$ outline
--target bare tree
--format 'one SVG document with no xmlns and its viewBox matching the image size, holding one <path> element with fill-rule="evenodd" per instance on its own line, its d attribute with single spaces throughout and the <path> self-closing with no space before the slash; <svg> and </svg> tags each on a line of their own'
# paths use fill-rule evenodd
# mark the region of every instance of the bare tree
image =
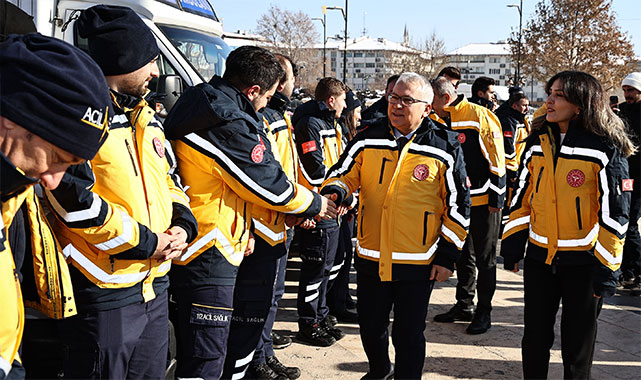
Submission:
<svg viewBox="0 0 641 380">
<path fill-rule="evenodd" d="M 521 71 L 528 74 L 522 76 L 531 76 L 540 81 L 544 82 L 557 73 L 564 70 L 577 70 L 587 72 L 595 76 L 601 83 L 606 91 L 618 86 L 621 80 L 631 69 L 630 65 L 634 57 L 633 48 L 629 38 L 617 25 L 616 16 L 611 9 L 612 0 L 542 0 L 537 4 L 534 17 L 529 21 L 523 31 L 521 54 Z M 510 42 L 514 63 L 518 55 L 518 34 L 513 33 Z"/>
<path fill-rule="evenodd" d="M 261 16 L 257 22 L 256 33 L 264 37 L 269 41 L 266 47 L 273 51 L 288 55 L 299 67 L 298 81 L 300 86 L 314 88 L 318 78 L 322 73 L 322 62 L 318 60 L 317 53 L 312 47 L 320 38 L 309 16 L 301 11 L 295 12 L 284 10 L 275 5 L 271 5 L 267 12 Z"/>
</svg>

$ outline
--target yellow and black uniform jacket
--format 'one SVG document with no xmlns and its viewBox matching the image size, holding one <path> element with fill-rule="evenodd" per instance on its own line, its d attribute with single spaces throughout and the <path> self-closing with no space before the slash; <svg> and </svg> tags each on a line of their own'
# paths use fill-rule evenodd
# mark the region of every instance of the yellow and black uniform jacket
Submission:
<svg viewBox="0 0 641 380">
<path fill-rule="evenodd" d="M 343 149 L 342 128 L 335 116 L 335 111 L 329 109 L 325 103 L 314 100 L 310 100 L 297 108 L 292 118 L 295 130 L 296 146 L 299 159 L 299 182 L 310 190 L 317 191 L 321 186 L 329 168 L 337 162 Z M 322 220 L 316 223 L 316 228 L 325 228 L 337 225 L 337 219 L 326 221 Z"/>
<path fill-rule="evenodd" d="M 273 155 L 278 160 L 289 180 L 293 183 L 297 183 L 298 158 L 296 152 L 292 132 L 291 120 L 287 112 L 287 106 L 289 99 L 280 92 L 276 92 L 263 112 L 262 112 L 266 128 L 265 133 L 269 140 L 271 145 Z M 256 205 L 254 205 L 252 218 L 253 226 L 252 232 L 260 237 L 271 245 L 274 246 L 285 241 L 286 237 L 285 215 L 276 211 Z"/>
<path fill-rule="evenodd" d="M 155 117 L 155 113 L 143 99 L 112 92 L 115 112 L 107 139 L 94 159 L 82 165 L 74 165 L 67 170 L 60 185 L 54 191 L 45 191 L 57 220 L 54 227 L 64 253 L 73 266 L 71 273 L 79 310 L 107 310 L 154 299 L 156 294 L 168 289 L 168 273 L 171 261 L 161 262 L 151 258 L 157 245 L 157 233 L 164 232 L 172 226 L 180 226 L 188 233 L 188 242 L 195 238 L 197 231 L 196 222 L 189 208 L 188 198 L 180 187 L 178 179 L 171 173 L 174 160 L 170 145 L 166 142 L 162 125 Z"/>
<path fill-rule="evenodd" d="M 525 142 L 530 132 L 530 126 L 524 114 L 520 113 L 509 106 L 507 102 L 496 110 L 496 114 L 501 124 L 505 153 L 506 179 L 508 190 L 508 196 L 506 200 L 506 207 L 509 207 L 509 203 L 511 199 L 510 193 L 514 190 L 512 185 L 516 177 L 518 169 L 525 147 Z"/>
<path fill-rule="evenodd" d="M 487 205 L 501 209 L 504 205 L 506 189 L 505 153 L 503 143 L 503 135 L 498 118 L 487 108 L 469 102 L 460 94 L 456 101 L 450 106 L 444 109 L 451 114 L 447 123 L 451 130 L 458 133 L 457 137 L 463 150 L 467 173 L 471 182 L 470 193 L 473 206 Z"/>
<path fill-rule="evenodd" d="M 24 320 L 24 306 L 35 308 L 50 318 L 58 319 L 76 315 L 76 310 L 68 268 L 34 190 L 35 179 L 27 177 L 0 152 L 0 206 L 2 213 L 0 219 L 0 310 L 0 379 L 10 371 L 13 360 L 18 358 L 17 352 L 21 342 Z M 13 223 L 18 212 L 22 212 L 20 222 Z"/>
<path fill-rule="evenodd" d="M 285 213 L 313 216 L 320 212 L 322 204 L 320 196 L 290 181 L 273 154 L 269 140 L 265 134 L 263 118 L 255 112 L 253 105 L 246 96 L 221 77 L 215 76 L 211 81 L 188 89 L 180 98 L 166 119 L 165 124 L 168 138 L 176 139 L 175 148 L 181 177 L 191 200 L 190 204 L 199 225 L 199 235 L 181 258 L 174 261 L 177 265 L 172 272 L 172 286 L 232 285 L 246 248 L 254 205 Z"/>
<path fill-rule="evenodd" d="M 626 159 L 602 138 L 588 132 L 580 126 L 571 123 L 564 140 L 560 142 L 559 127 L 555 124 L 544 122 L 540 128 L 534 130 L 527 140 L 524 157 L 519 170 L 518 186 L 511 205 L 509 222 L 505 225 L 501 247 L 501 254 L 505 259 L 506 267 L 511 268 L 524 256 L 526 242 L 529 238 L 528 255 L 532 258 L 550 265 L 583 265 L 593 263 L 597 258 L 595 291 L 616 287 L 616 277 L 614 273 L 621 264 L 623 243 L 628 223 L 630 193 L 622 190 L 622 182 L 628 178 L 628 165 Z"/>
<path fill-rule="evenodd" d="M 338 163 L 331 168 L 320 193 L 338 193 L 339 203 L 348 195 L 360 189 L 357 254 L 363 269 L 366 265 L 363 260 L 375 265 L 374 274 L 378 274 L 382 281 L 403 280 L 429 277 L 428 266 L 433 263 L 452 269 L 464 244 L 469 226 L 470 198 L 462 150 L 455 134 L 437 126 L 426 118 L 401 151 L 386 117 L 378 123 L 362 131 L 350 142 Z"/>
</svg>

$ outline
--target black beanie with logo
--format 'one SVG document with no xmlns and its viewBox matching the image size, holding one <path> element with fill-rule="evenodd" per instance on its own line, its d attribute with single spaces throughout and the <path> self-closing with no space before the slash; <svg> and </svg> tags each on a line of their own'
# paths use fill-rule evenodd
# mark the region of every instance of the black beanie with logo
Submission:
<svg viewBox="0 0 641 380">
<path fill-rule="evenodd" d="M 61 40 L 47 37 L 37 33 L 31 33 L 24 35 L 10 35 L 6 41 L 0 43 L 0 115 L 6 118 L 56 146 L 83 159 L 92 159 L 107 137 L 111 118 L 113 114 L 109 89 L 100 69 L 88 55 L 79 49 Z"/>
</svg>

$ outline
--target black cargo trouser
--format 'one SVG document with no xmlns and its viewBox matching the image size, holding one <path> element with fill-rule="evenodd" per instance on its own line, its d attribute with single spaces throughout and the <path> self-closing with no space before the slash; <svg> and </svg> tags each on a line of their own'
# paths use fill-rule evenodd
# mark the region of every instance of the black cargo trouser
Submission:
<svg viewBox="0 0 641 380">
<path fill-rule="evenodd" d="M 331 286 L 333 281 L 330 281 L 330 272 L 335 263 L 339 232 L 339 226 L 335 226 L 327 228 L 318 228 L 310 230 L 300 229 L 295 230 L 299 240 L 300 256 L 302 260 L 298 292 L 297 307 L 299 316 L 298 325 L 311 325 L 321 322 L 328 314 L 328 308 L 326 304 L 326 297 L 327 291 Z"/>
<path fill-rule="evenodd" d="M 426 341 L 424 332 L 429 301 L 433 287 L 434 281 L 430 281 L 427 277 L 423 280 L 406 280 L 382 282 L 379 277 L 357 271 L 357 308 L 361 339 L 366 354 L 369 362 L 369 374 L 374 378 L 381 378 L 387 374 L 390 368 L 388 327 L 390 320 L 390 311 L 394 310 L 394 320 L 392 328 L 392 340 L 395 350 L 395 379 L 421 379 L 425 357 Z"/>
<path fill-rule="evenodd" d="M 276 269 L 279 258 L 286 257 L 285 242 L 272 246 L 259 236 L 255 234 L 255 248 L 252 254 L 244 258 L 239 268 L 234 291 L 233 310 L 229 336 L 227 343 L 227 351 L 222 378 L 227 379 L 239 379 L 243 377 L 253 357 L 254 352 L 258 344 L 272 304 L 273 291 L 276 275 Z"/>
<path fill-rule="evenodd" d="M 597 331 L 597 319 L 602 307 L 603 299 L 594 297 L 593 282 L 593 265 L 563 266 L 552 266 L 530 258 L 526 254 L 524 274 L 525 301 L 524 312 L 524 335 L 522 341 L 522 360 L 524 379 L 547 379 L 550 354 L 555 335 L 554 327 L 560 302 L 563 304 L 561 322 L 561 345 L 565 379 L 590 379 L 591 368 Z"/>
<path fill-rule="evenodd" d="M 136 378 L 157 379 L 164 378 L 167 361 L 169 334 L 168 307 L 168 293 L 164 291 L 151 301 L 133 304 L 111 310 L 82 312 L 73 317 L 60 321 L 59 330 L 64 344 L 68 347 L 64 364 L 64 378 L 79 379 L 123 379 Z"/>
<path fill-rule="evenodd" d="M 469 232 L 459 259 L 456 264 L 457 280 L 456 299 L 458 303 L 468 308 L 472 306 L 475 292 L 478 292 L 478 307 L 491 311 L 491 303 L 496 287 L 496 253 L 498 234 L 501 222 L 501 213 L 490 213 L 487 205 L 471 207 Z"/>
</svg>

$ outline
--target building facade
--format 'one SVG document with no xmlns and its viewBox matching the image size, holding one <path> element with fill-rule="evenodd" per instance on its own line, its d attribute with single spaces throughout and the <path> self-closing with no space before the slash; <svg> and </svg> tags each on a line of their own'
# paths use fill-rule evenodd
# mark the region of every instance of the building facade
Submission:
<svg viewBox="0 0 641 380">
<path fill-rule="evenodd" d="M 446 56 L 446 65 L 459 68 L 462 76 L 461 81 L 464 83 L 472 84 L 477 77 L 484 76 L 492 78 L 497 82 L 497 85 L 510 87 L 514 85 L 514 78 L 516 70 L 516 62 L 513 62 L 509 44 L 503 41 L 495 43 L 475 43 L 469 44 L 450 52 Z M 521 71 L 521 86 L 532 102 L 540 103 L 545 101 L 547 95 L 544 89 L 544 83 L 542 83 L 527 77 L 527 73 Z"/>
<path fill-rule="evenodd" d="M 347 68 L 345 82 L 349 87 L 355 90 L 380 90 L 384 89 L 386 80 L 390 75 L 399 74 L 404 71 L 410 71 L 423 72 L 430 63 L 424 52 L 409 47 L 405 44 L 393 42 L 383 38 L 374 38 L 367 36 L 348 40 L 347 49 Z M 330 39 L 326 45 L 325 53 L 326 75 L 343 80 L 343 54 L 345 50 L 344 41 Z M 317 57 L 322 63 L 323 57 L 323 44 L 318 44 L 313 47 L 317 50 Z"/>
</svg>

